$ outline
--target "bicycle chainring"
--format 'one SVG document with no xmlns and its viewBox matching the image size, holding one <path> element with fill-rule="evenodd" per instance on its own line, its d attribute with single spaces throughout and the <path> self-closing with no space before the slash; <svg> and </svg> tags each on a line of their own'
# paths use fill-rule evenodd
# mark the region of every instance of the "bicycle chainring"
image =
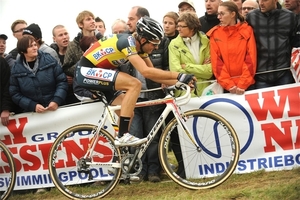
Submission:
<svg viewBox="0 0 300 200">
<path fill-rule="evenodd" d="M 129 170 L 129 165 L 132 160 L 134 155 L 132 154 L 127 154 L 127 155 L 123 157 L 121 162 L 122 164 L 122 171 L 124 174 L 128 174 L 136 176 L 141 173 L 142 167 L 142 163 L 141 159 L 137 158 L 135 161 L 135 162 L 132 167 L 133 168 Z"/>
</svg>

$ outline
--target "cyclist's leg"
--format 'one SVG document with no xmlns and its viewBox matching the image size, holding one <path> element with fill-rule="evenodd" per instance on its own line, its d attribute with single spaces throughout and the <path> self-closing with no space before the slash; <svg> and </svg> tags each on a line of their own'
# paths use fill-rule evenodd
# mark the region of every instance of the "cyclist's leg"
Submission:
<svg viewBox="0 0 300 200">
<path fill-rule="evenodd" d="M 135 105 L 141 90 L 141 86 L 142 86 L 141 82 L 137 79 L 125 73 L 121 72 L 119 72 L 116 78 L 115 85 L 115 89 L 118 90 L 124 90 L 127 92 L 126 93 L 121 104 L 121 109 L 120 116 L 129 117 L 131 117 L 134 110 Z"/>
</svg>

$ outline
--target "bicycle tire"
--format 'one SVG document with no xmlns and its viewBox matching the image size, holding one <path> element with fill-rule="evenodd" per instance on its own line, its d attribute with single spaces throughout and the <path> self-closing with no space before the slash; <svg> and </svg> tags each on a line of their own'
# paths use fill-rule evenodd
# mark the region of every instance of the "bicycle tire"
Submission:
<svg viewBox="0 0 300 200">
<path fill-rule="evenodd" d="M 89 165 L 79 165 L 82 161 L 82 157 L 87 153 L 88 143 L 92 137 L 96 126 L 89 124 L 79 124 L 71 127 L 62 132 L 55 140 L 50 150 L 48 163 L 50 175 L 54 184 L 61 193 L 71 199 L 83 199 L 102 198 L 112 191 L 118 183 L 122 172 L 121 167 L 117 168 L 103 165 L 102 166 L 95 164 L 112 162 L 112 160 L 117 163 L 121 163 L 120 150 L 114 146 L 114 138 L 110 133 L 103 129 L 100 132 L 100 138 L 96 144 L 93 155 L 88 156 L 92 159 L 89 161 L 96 163 Z M 89 178 L 93 178 L 93 180 L 89 180 Z"/>
<path fill-rule="evenodd" d="M 15 185 L 16 179 L 16 168 L 13 155 L 12 154 L 6 145 L 1 141 L 0 142 L 1 159 L 2 161 L 1 166 L 0 179 L 3 180 L 3 186 L 1 186 L 0 197 L 1 200 L 5 200 L 9 198 L 13 191 Z"/>
<path fill-rule="evenodd" d="M 195 190 L 200 189 L 207 189 L 215 187 L 221 184 L 229 178 L 236 168 L 239 159 L 240 149 L 238 137 L 234 129 L 228 121 L 218 114 L 211 111 L 198 109 L 196 110 L 191 110 L 184 113 L 185 119 L 189 129 L 196 142 L 201 147 L 198 150 L 185 133 L 179 131 L 178 123 L 175 118 L 170 121 L 165 128 L 161 136 L 159 144 L 159 156 L 162 167 L 166 174 L 176 183 L 186 188 Z"/>
</svg>

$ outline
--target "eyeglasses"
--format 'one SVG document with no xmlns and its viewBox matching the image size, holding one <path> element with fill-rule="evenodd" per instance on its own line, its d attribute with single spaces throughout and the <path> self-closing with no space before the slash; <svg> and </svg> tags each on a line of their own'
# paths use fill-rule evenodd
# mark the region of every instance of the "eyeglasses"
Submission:
<svg viewBox="0 0 300 200">
<path fill-rule="evenodd" d="M 187 26 L 177 25 L 176 28 L 180 28 L 178 29 L 189 27 Z"/>
<path fill-rule="evenodd" d="M 244 10 L 246 10 L 250 11 L 256 9 L 253 7 L 242 7 L 242 10 L 246 11 Z"/>
<path fill-rule="evenodd" d="M 160 45 L 161 41 L 160 41 L 156 43 L 152 41 L 148 40 L 147 42 L 151 43 L 154 47 L 158 47 Z"/>
<path fill-rule="evenodd" d="M 19 29 L 15 31 L 14 32 L 14 33 L 23 32 L 25 28 L 20 28 L 22 29 Z"/>
<path fill-rule="evenodd" d="M 223 17 L 226 13 L 227 15 L 227 12 L 219 12 L 221 13 L 217 13 L 217 16 Z"/>
</svg>

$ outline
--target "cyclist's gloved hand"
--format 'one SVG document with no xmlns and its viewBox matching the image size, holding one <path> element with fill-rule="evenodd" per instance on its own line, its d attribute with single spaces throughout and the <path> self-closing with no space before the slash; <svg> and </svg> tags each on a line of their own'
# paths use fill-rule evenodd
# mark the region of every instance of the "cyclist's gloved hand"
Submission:
<svg viewBox="0 0 300 200">
<path fill-rule="evenodd" d="M 175 85 L 175 86 L 177 89 L 181 88 L 182 85 L 185 84 L 189 85 L 190 87 L 194 88 L 194 84 L 193 84 L 196 80 L 196 79 L 193 74 L 189 74 L 179 73 L 177 78 L 178 82 Z"/>
</svg>

